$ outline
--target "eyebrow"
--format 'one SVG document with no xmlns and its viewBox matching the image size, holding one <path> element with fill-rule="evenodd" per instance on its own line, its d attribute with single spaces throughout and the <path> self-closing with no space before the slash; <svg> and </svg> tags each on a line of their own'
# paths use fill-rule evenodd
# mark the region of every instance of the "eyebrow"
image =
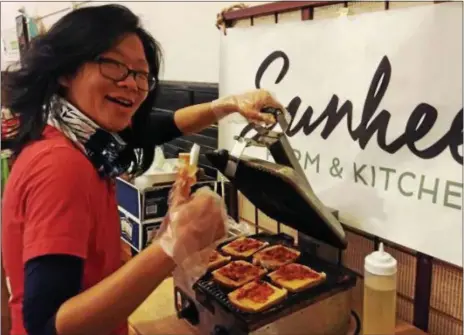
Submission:
<svg viewBox="0 0 464 335">
<path fill-rule="evenodd" d="M 149 67 L 147 60 L 144 58 L 139 58 L 135 60 L 135 62 L 136 64 L 145 65 L 148 67 Z M 120 51 L 116 49 L 114 50 L 109 51 L 109 53 L 115 53 L 119 55 L 124 58 L 125 58 L 125 55 Z"/>
</svg>

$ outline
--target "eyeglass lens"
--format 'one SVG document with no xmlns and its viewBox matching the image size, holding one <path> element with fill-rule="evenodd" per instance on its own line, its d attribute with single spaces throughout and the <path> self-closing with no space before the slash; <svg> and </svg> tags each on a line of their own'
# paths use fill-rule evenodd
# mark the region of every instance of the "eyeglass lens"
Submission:
<svg viewBox="0 0 464 335">
<path fill-rule="evenodd" d="M 152 89 L 154 85 L 154 80 L 144 73 L 140 72 L 131 72 L 128 67 L 122 64 L 115 62 L 105 61 L 101 61 L 100 66 L 101 74 L 110 79 L 117 81 L 125 80 L 129 74 L 133 75 L 135 81 L 139 89 L 144 91 L 148 91 Z"/>
</svg>

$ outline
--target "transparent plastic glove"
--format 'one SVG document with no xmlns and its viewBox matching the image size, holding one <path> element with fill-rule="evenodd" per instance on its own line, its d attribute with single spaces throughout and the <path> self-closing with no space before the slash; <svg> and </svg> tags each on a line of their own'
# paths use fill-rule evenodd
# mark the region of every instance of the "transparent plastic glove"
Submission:
<svg viewBox="0 0 464 335">
<path fill-rule="evenodd" d="M 275 118 L 269 114 L 261 113 L 261 110 L 266 107 L 282 108 L 282 106 L 270 92 L 261 89 L 247 92 L 242 94 L 223 97 L 213 101 L 211 107 L 218 120 L 232 113 L 237 112 L 247 119 L 249 121 L 256 123 L 261 123 L 270 124 L 275 123 Z"/>
<path fill-rule="evenodd" d="M 190 282 L 194 281 L 206 271 L 210 254 L 215 247 L 217 242 L 226 236 L 228 229 L 228 222 L 225 205 L 221 197 L 207 187 L 198 190 L 190 197 L 179 200 L 177 199 L 172 203 L 159 231 L 157 237 L 162 248 L 175 262 L 177 266 L 181 269 Z M 181 191 L 175 195 L 182 196 Z M 172 193 L 177 193 L 174 189 Z"/>
</svg>

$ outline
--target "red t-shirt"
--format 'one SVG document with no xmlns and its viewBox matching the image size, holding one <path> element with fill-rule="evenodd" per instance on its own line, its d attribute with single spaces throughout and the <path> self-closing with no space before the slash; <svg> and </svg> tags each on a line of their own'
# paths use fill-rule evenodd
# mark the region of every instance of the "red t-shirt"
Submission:
<svg viewBox="0 0 464 335">
<path fill-rule="evenodd" d="M 4 194 L 2 208 L 2 248 L 5 272 L 11 287 L 10 307 L 12 320 L 11 335 L 23 335 L 27 333 L 23 327 L 22 309 L 24 278 L 24 266 L 27 261 L 36 257 L 51 254 L 63 254 L 76 256 L 84 259 L 84 272 L 82 286 L 84 290 L 94 285 L 111 274 L 121 266 L 120 224 L 113 182 L 100 177 L 91 163 L 82 152 L 78 149 L 62 134 L 54 128 L 47 126 L 42 140 L 33 143 L 25 148 L 14 163 Z M 112 334 L 128 334 L 127 322 L 119 327 L 115 325 L 115 330 Z"/>
</svg>

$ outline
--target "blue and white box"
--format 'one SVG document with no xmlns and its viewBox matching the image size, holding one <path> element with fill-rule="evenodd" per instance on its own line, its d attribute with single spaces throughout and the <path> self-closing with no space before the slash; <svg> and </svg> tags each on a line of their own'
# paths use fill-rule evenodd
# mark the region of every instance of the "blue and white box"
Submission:
<svg viewBox="0 0 464 335">
<path fill-rule="evenodd" d="M 121 236 L 122 240 L 129 244 L 135 251 L 139 252 L 148 246 L 158 230 L 168 210 L 168 201 L 169 193 L 172 187 L 172 182 L 157 184 L 147 188 L 141 188 L 132 183 L 120 178 L 116 178 L 116 193 L 119 213 L 121 221 Z M 192 193 L 199 188 L 206 186 L 217 192 L 217 182 L 213 180 L 199 181 L 192 187 Z"/>
</svg>

